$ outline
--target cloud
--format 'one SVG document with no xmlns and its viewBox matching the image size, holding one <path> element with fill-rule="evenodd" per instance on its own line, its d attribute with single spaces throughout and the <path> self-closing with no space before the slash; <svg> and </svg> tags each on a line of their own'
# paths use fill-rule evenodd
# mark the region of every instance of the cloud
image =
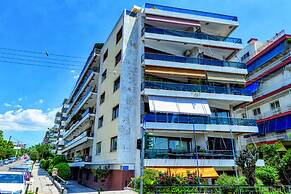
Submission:
<svg viewBox="0 0 291 194">
<path fill-rule="evenodd" d="M 80 76 L 78 75 L 76 75 L 72 78 L 76 79 Z"/>
<path fill-rule="evenodd" d="M 18 105 L 13 106 L 16 108 L 22 108 L 22 105 L 16 104 Z"/>
<path fill-rule="evenodd" d="M 72 70 L 69 72 L 74 73 L 75 73 L 75 70 Z"/>
<path fill-rule="evenodd" d="M 22 101 L 24 99 L 22 98 L 18 98 L 18 101 Z"/>
<path fill-rule="evenodd" d="M 4 106 L 9 107 L 13 106 L 12 105 L 8 103 L 4 103 Z"/>
<path fill-rule="evenodd" d="M 39 102 L 41 104 L 45 103 L 44 102 L 44 100 L 43 99 L 39 99 L 38 103 Z"/>
<path fill-rule="evenodd" d="M 47 112 L 45 112 L 40 109 L 26 109 L 10 110 L 2 114 L 0 114 L 0 129 L 8 130 L 27 131 L 40 131 L 47 130 L 48 127 L 53 127 L 55 115 L 59 108 L 55 108 Z"/>
</svg>

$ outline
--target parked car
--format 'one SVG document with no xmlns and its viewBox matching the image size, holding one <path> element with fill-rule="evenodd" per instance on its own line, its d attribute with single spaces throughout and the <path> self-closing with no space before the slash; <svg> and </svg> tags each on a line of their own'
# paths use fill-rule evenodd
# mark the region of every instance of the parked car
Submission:
<svg viewBox="0 0 291 194">
<path fill-rule="evenodd" d="M 0 193 L 5 193 L 20 194 L 24 194 L 28 185 L 28 179 L 23 172 L 0 172 Z"/>
<path fill-rule="evenodd" d="M 30 178 L 31 177 L 32 167 L 28 165 L 17 165 L 19 166 L 10 167 L 9 170 L 11 172 L 21 172 L 26 173 L 24 174 Z"/>
<path fill-rule="evenodd" d="M 10 163 L 10 160 L 6 159 L 4 161 L 4 165 L 6 165 Z"/>
<path fill-rule="evenodd" d="M 3 166 L 4 165 L 4 161 L 2 160 L 0 160 L 0 166 Z"/>
</svg>

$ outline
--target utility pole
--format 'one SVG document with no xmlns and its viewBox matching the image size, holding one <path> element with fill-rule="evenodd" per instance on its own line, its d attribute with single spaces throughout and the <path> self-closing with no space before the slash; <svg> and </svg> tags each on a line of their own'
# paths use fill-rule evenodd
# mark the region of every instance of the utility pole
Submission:
<svg viewBox="0 0 291 194">
<path fill-rule="evenodd" d="M 145 152 L 144 154 L 145 142 L 145 131 L 143 127 L 141 127 L 141 144 L 140 159 L 140 194 L 143 194 L 143 186 L 144 170 L 144 156 Z"/>
</svg>

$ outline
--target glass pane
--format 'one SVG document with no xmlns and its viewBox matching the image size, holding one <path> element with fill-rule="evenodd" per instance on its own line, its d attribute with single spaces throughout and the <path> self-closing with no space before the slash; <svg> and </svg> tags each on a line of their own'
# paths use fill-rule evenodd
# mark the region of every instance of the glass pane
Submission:
<svg viewBox="0 0 291 194">
<path fill-rule="evenodd" d="M 168 139 L 166 138 L 162 138 L 156 137 L 154 138 L 153 149 L 168 149 Z"/>
</svg>

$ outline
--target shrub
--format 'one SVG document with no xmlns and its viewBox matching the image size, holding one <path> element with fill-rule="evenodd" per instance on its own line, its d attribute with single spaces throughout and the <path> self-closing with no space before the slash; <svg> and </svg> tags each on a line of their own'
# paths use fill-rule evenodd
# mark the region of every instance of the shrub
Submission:
<svg viewBox="0 0 291 194">
<path fill-rule="evenodd" d="M 64 180 L 68 180 L 70 178 L 71 174 L 70 168 L 68 164 L 69 163 L 60 163 L 56 165 L 55 166 L 54 168 L 58 169 L 58 176 L 64 179 Z"/>
<path fill-rule="evenodd" d="M 47 170 L 49 166 L 49 161 L 44 159 L 43 158 L 40 162 L 41 169 L 42 168 L 45 170 Z"/>
<path fill-rule="evenodd" d="M 246 178 L 243 176 L 239 176 L 241 177 L 237 178 L 234 176 L 230 176 L 225 174 L 221 174 L 215 182 L 216 185 L 222 186 L 221 191 L 219 188 L 220 192 L 225 193 L 232 192 L 236 192 L 237 187 L 235 186 L 240 185 L 247 185 Z"/>
<path fill-rule="evenodd" d="M 265 166 L 263 167 L 258 167 L 256 170 L 256 177 L 262 181 L 264 185 L 272 186 L 276 184 L 278 181 L 279 177 L 278 172 L 276 168 L 271 166 Z"/>
</svg>

